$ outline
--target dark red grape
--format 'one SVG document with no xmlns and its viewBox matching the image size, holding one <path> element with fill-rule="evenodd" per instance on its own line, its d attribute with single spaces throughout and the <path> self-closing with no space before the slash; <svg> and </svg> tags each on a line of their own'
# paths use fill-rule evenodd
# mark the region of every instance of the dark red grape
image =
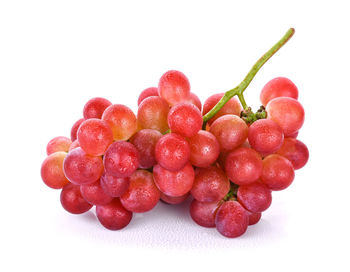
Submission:
<svg viewBox="0 0 350 272">
<path fill-rule="evenodd" d="M 271 191 L 265 184 L 258 182 L 247 185 L 243 185 L 239 186 L 237 193 L 237 198 L 241 205 L 250 212 L 257 213 L 264 211 L 271 205 L 272 199 Z"/>
<path fill-rule="evenodd" d="M 91 209 L 93 205 L 92 205 L 85 200 L 82 196 L 80 190 L 80 186 L 69 183 L 69 184 L 65 185 L 62 190 L 60 196 L 60 200 L 62 205 L 65 210 L 73 214 L 81 214 L 86 212 Z"/>
<path fill-rule="evenodd" d="M 193 200 L 190 207 L 190 213 L 191 217 L 198 225 L 209 228 L 214 228 L 215 226 L 215 218 L 216 212 L 219 207 L 221 203 L 222 202 L 200 202 L 195 199 L 193 199 Z"/>
</svg>

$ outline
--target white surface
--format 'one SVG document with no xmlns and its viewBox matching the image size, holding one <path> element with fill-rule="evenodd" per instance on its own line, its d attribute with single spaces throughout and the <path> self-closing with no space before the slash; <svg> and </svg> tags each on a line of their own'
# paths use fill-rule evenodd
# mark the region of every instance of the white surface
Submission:
<svg viewBox="0 0 350 272">
<path fill-rule="evenodd" d="M 349 120 L 349 19 L 347 1 L 208 1 L 11 1 L 0 2 L 0 51 L 1 181 L 0 198 L 2 218 L 0 240 L 1 256 L 0 271 L 109 271 L 170 271 L 182 269 L 197 271 L 247 270 L 276 271 L 316 270 L 349 271 L 347 259 L 349 252 Z M 246 91 L 246 101 L 256 108 L 259 104 L 259 92 L 266 82 L 276 76 L 287 76 L 296 83 L 300 91 L 300 100 L 306 108 L 306 121 L 299 138 L 308 145 L 311 157 L 307 166 L 297 172 L 294 184 L 286 191 L 274 193 L 272 205 L 258 225 L 251 227 L 243 237 L 231 240 L 220 236 L 215 230 L 201 228 L 190 220 L 185 204 L 178 207 L 170 207 L 161 203 L 151 212 L 136 216 L 127 228 L 118 232 L 111 232 L 102 228 L 91 213 L 80 216 L 69 215 L 60 207 L 59 192 L 45 187 L 40 178 L 40 165 L 45 156 L 45 144 L 56 135 L 69 135 L 72 124 L 81 116 L 84 103 L 91 97 L 101 96 L 136 109 L 138 93 L 145 88 L 156 84 L 162 73 L 169 69 L 181 69 L 189 78 L 193 89 L 203 100 L 212 93 L 225 91 L 237 85 L 257 59 L 279 39 L 291 25 L 296 28 L 296 36 L 264 66 Z"/>
</svg>

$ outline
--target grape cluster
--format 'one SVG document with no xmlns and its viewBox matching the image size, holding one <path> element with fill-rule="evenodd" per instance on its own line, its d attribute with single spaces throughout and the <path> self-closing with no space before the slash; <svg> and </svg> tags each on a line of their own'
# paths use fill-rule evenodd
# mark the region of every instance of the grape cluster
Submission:
<svg viewBox="0 0 350 272">
<path fill-rule="evenodd" d="M 203 127 L 203 116 L 212 110 L 223 97 L 224 93 L 215 94 L 204 101 L 203 110 L 199 98 L 190 91 L 190 83 L 186 76 L 178 71 L 172 70 L 167 72 L 160 78 L 158 86 L 145 89 L 139 96 L 137 116 L 126 105 L 114 104 L 103 98 L 93 98 L 86 103 L 83 110 L 83 117 L 73 124 L 70 138 L 61 136 L 53 139 L 47 145 L 47 157 L 41 165 L 41 176 L 46 185 L 55 189 L 62 189 L 60 198 L 63 208 L 72 214 L 81 214 L 96 206 L 96 214 L 99 221 L 105 228 L 112 230 L 122 229 L 131 221 L 133 213 L 144 213 L 154 208 L 160 200 L 171 205 L 178 204 L 192 197 L 189 211 L 193 220 L 200 226 L 217 229 L 225 237 L 237 237 L 243 234 L 249 225 L 257 224 L 262 214 L 272 203 L 272 192 L 286 189 L 294 181 L 295 171 L 307 163 L 309 155 L 307 147 L 296 138 L 304 120 L 304 109 L 298 100 L 298 89 L 289 79 L 280 77 L 272 80 L 265 85 L 260 94 L 260 100 L 263 105 L 260 111 L 253 113 L 250 108 L 242 108 L 240 100 L 234 97 L 228 100 Z"/>
</svg>

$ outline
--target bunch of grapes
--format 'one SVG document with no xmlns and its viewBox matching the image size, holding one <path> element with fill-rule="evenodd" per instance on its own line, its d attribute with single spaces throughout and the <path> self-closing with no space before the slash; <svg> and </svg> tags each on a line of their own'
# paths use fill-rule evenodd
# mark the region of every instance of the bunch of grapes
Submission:
<svg viewBox="0 0 350 272">
<path fill-rule="evenodd" d="M 189 212 L 194 222 L 203 227 L 216 228 L 223 235 L 230 238 L 242 235 L 249 225 L 257 224 L 262 214 L 271 204 L 272 199 L 271 192 L 286 189 L 294 180 L 295 170 L 299 169 L 307 163 L 309 154 L 306 146 L 296 138 L 304 120 L 304 109 L 298 100 L 298 89 L 289 79 L 280 77 L 272 80 L 265 85 L 260 94 L 260 99 L 263 106 L 255 114 L 246 104 L 241 93 L 237 97 L 228 97 L 223 93 L 213 95 L 204 102 L 203 107 L 197 95 L 190 91 L 190 83 L 186 76 L 179 71 L 171 70 L 162 75 L 157 86 L 143 90 L 138 99 L 138 110 L 136 115 L 126 105 L 114 104 L 103 98 L 93 98 L 86 103 L 83 110 L 83 118 L 75 122 L 71 130 L 71 138 L 61 136 L 53 139 L 47 145 L 47 157 L 41 165 L 41 176 L 46 185 L 55 189 L 61 189 L 60 201 L 64 209 L 73 214 L 83 214 L 96 205 L 96 217 L 106 229 L 118 230 L 128 226 L 134 213 L 142 213 L 150 211 L 161 201 L 171 205 L 179 204 L 191 197 Z"/>
</svg>

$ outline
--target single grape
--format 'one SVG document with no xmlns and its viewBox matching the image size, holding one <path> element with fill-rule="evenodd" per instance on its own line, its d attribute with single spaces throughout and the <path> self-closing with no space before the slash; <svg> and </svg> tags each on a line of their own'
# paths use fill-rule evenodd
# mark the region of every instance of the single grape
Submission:
<svg viewBox="0 0 350 272">
<path fill-rule="evenodd" d="M 151 96 L 159 96 L 158 92 L 158 88 L 156 87 L 151 87 L 144 89 L 140 94 L 138 98 L 138 106 L 140 105 L 143 100 Z"/>
<path fill-rule="evenodd" d="M 272 100 L 268 103 L 266 107 L 267 115 L 268 119 L 275 121 L 283 130 L 285 137 L 289 137 L 289 135 L 292 135 L 302 127 L 304 121 L 305 115 L 303 107 L 300 102 L 292 98 L 286 97 L 279 97 Z"/>
<path fill-rule="evenodd" d="M 184 195 L 175 197 L 169 196 L 161 192 L 161 196 L 160 197 L 161 201 L 165 202 L 167 204 L 176 205 L 182 203 L 188 198 L 190 194 L 188 193 L 187 193 Z"/>
<path fill-rule="evenodd" d="M 307 162 L 309 158 L 309 152 L 307 146 L 302 142 L 296 139 L 292 138 L 285 138 L 285 139 L 282 146 L 281 147 L 276 153 L 288 159 L 292 163 L 295 170 L 299 169 L 306 165 Z"/>
<path fill-rule="evenodd" d="M 249 225 L 252 225 L 256 224 L 260 221 L 262 214 L 263 213 L 252 213 L 248 211 L 247 211 L 249 218 Z"/>
<path fill-rule="evenodd" d="M 296 139 L 299 133 L 299 131 L 297 131 L 293 133 L 288 136 L 288 137 L 293 138 L 295 138 Z"/>
<path fill-rule="evenodd" d="M 168 116 L 168 124 L 171 131 L 180 135 L 184 137 L 191 137 L 196 135 L 201 128 L 203 122 L 201 113 L 195 105 L 188 103 L 178 103 L 170 109 Z"/>
<path fill-rule="evenodd" d="M 175 197 L 184 195 L 190 191 L 192 187 L 194 180 L 195 175 L 194 170 L 190 163 L 187 163 L 181 170 L 175 171 L 170 171 L 164 168 L 159 165 L 154 166 L 153 170 L 154 180 L 156 184 L 160 191 L 169 196 Z"/>
<path fill-rule="evenodd" d="M 96 215 L 100 223 L 106 228 L 110 230 L 119 230 L 127 226 L 130 222 L 132 218 L 132 212 L 129 211 L 124 208 L 121 203 L 119 199 L 120 198 L 115 198 L 109 203 L 105 205 L 102 205 L 96 206 Z"/>
<path fill-rule="evenodd" d="M 216 213 L 215 221 L 216 227 L 220 234 L 224 236 L 229 238 L 233 238 L 238 237 L 244 234 L 247 229 L 249 222 L 249 218 L 248 214 L 244 208 L 236 201 L 230 200 L 223 203 L 218 209 Z"/>
<path fill-rule="evenodd" d="M 208 167 L 212 164 L 218 159 L 220 152 L 220 147 L 219 143 L 214 135 L 208 131 L 200 130 L 196 135 L 188 139 L 188 141 L 190 148 L 190 159 L 191 163 L 195 166 L 204 168 Z"/>
<path fill-rule="evenodd" d="M 67 184 L 69 183 L 68 179 L 65 176 L 63 170 L 63 163 L 67 153 L 63 152 L 57 152 L 50 154 L 44 161 L 41 166 L 41 175 L 42 179 L 47 186 L 54 189 L 58 189 L 62 188 Z"/>
<path fill-rule="evenodd" d="M 81 214 L 86 212 L 91 209 L 93 205 L 92 205 L 85 200 L 82 196 L 80 190 L 80 186 L 69 183 L 69 184 L 65 185 L 62 190 L 60 196 L 60 200 L 62 205 L 64 209 L 70 213 L 75 214 Z"/>
<path fill-rule="evenodd" d="M 105 173 L 101 176 L 100 181 L 100 183 L 103 190 L 109 195 L 113 197 L 119 197 L 125 193 L 129 187 L 130 183 L 130 179 L 129 177 L 119 178 Z"/>
<path fill-rule="evenodd" d="M 80 186 L 80 190 L 83 197 L 86 201 L 93 205 L 103 205 L 107 204 L 112 201 L 113 197 L 108 194 L 103 190 L 101 186 L 100 181 L 93 182 L 95 183 Z"/>
<path fill-rule="evenodd" d="M 73 125 L 71 129 L 71 141 L 74 142 L 77 138 L 77 132 L 79 128 L 81 123 L 86 119 L 82 118 L 78 120 L 77 120 Z"/>
<path fill-rule="evenodd" d="M 263 155 L 271 154 L 277 151 L 282 145 L 284 137 L 283 131 L 275 121 L 267 119 L 260 119 L 251 124 L 248 130 L 248 138 L 250 146 L 257 151 Z"/>
<path fill-rule="evenodd" d="M 108 109 L 108 107 L 113 104 L 105 98 L 97 97 L 89 100 L 85 105 L 83 111 L 83 115 L 85 119 L 95 118 L 100 119 L 102 118 L 103 113 L 107 107 Z"/>
<path fill-rule="evenodd" d="M 145 168 L 145 169 L 153 167 L 157 163 L 155 155 L 155 147 L 158 141 L 162 136 L 162 135 L 159 131 L 152 129 L 143 129 L 139 131 L 129 140 L 135 146 L 138 151 L 140 155 L 140 159 L 139 166 L 141 168 Z"/>
<path fill-rule="evenodd" d="M 244 121 L 239 117 L 235 115 L 229 114 L 230 115 L 225 115 L 217 119 L 210 127 L 210 131 L 217 139 L 220 145 L 222 151 L 229 151 L 233 150 L 243 144 L 247 138 L 248 134 L 248 127 Z"/>
<path fill-rule="evenodd" d="M 158 141 L 155 148 L 155 153 L 157 162 L 164 168 L 172 171 L 176 171 L 182 169 L 186 164 L 189 160 L 190 156 L 190 148 L 188 142 L 181 136 L 174 133 L 170 133 L 161 137 Z"/>
<path fill-rule="evenodd" d="M 68 152 L 69 150 L 69 148 L 72 143 L 71 139 L 68 138 L 63 136 L 58 136 L 49 141 L 49 142 L 47 145 L 46 152 L 47 150 L 47 155 L 49 155 L 53 153 L 61 151 L 64 152 Z"/>
<path fill-rule="evenodd" d="M 294 83 L 290 80 L 287 78 L 282 77 L 278 77 L 269 81 L 263 88 L 260 94 L 260 99 L 261 103 L 265 106 L 269 103 L 268 102 L 277 97 L 290 97 L 296 99 L 298 99 L 298 90 Z"/>
<path fill-rule="evenodd" d="M 131 175 L 130 180 L 130 185 L 128 189 L 120 198 L 122 204 L 127 210 L 138 213 L 141 213 L 149 211 L 155 207 L 158 202 L 160 198 L 160 192 L 155 184 L 153 180 L 153 174 L 145 170 L 137 170 Z"/>
<path fill-rule="evenodd" d="M 69 148 L 68 152 L 69 152 L 74 149 L 78 147 L 80 147 L 80 145 L 78 141 L 79 140 L 74 140 L 76 141 L 73 141 Z"/>
<path fill-rule="evenodd" d="M 187 101 L 192 104 L 196 106 L 199 110 L 200 112 L 202 109 L 202 105 L 200 100 L 197 95 L 191 92 L 189 97 Z"/>
<path fill-rule="evenodd" d="M 159 96 L 166 100 L 172 106 L 178 103 L 183 102 L 189 99 L 190 95 L 190 85 L 189 81 L 185 75 L 181 72 L 173 70 L 171 70 L 162 75 L 159 82 L 158 87 Z"/>
<path fill-rule="evenodd" d="M 108 107 L 104 112 L 102 116 L 102 120 L 106 121 L 112 130 L 113 134 L 114 140 L 127 140 L 136 132 L 137 128 L 137 123 L 135 114 L 133 113 L 131 109 L 124 105 L 119 104 L 115 104 Z"/>
<path fill-rule="evenodd" d="M 197 200 L 201 202 L 216 202 L 222 199 L 229 192 L 230 188 L 230 183 L 225 173 L 219 168 L 215 166 L 212 166 L 208 168 L 200 168 L 196 169 L 194 183 L 191 192 L 192 196 Z"/>
<path fill-rule="evenodd" d="M 265 184 L 258 182 L 247 185 L 243 185 L 239 186 L 237 193 L 237 199 L 242 206 L 249 211 L 253 213 L 259 213 L 266 210 L 271 204 L 272 198 L 271 191 Z"/>
<path fill-rule="evenodd" d="M 116 176 L 117 177 L 126 177 L 131 176 L 132 173 L 138 168 L 139 164 L 139 154 L 135 146 L 131 143 L 122 141 L 112 143 L 107 150 L 103 159 L 103 163 L 107 174 Z"/>
<path fill-rule="evenodd" d="M 263 165 L 261 157 L 256 151 L 250 148 L 241 147 L 233 151 L 228 154 L 225 161 L 225 167 L 226 173 L 231 181 L 239 185 L 244 185 L 252 183 L 258 180 L 262 172 Z"/>
<path fill-rule="evenodd" d="M 199 202 L 198 200 L 194 199 L 192 200 L 190 207 L 190 213 L 192 220 L 198 224 L 198 225 L 209 228 L 213 228 L 216 226 L 215 223 L 215 218 L 216 212 L 219 207 L 221 204 L 221 202 Z"/>
<path fill-rule="evenodd" d="M 95 156 L 100 156 L 104 154 L 106 150 L 113 141 L 113 134 L 111 129 L 105 121 L 95 118 L 91 118 L 93 119 L 88 119 L 81 124 L 77 133 L 79 145 L 87 154 Z"/>
<path fill-rule="evenodd" d="M 140 128 L 147 129 L 154 129 L 159 131 L 162 133 L 166 132 L 169 129 L 167 119 L 168 113 L 170 108 L 168 104 L 163 98 L 157 97 L 152 96 L 145 99 L 142 102 L 139 106 L 137 116 L 137 120 Z"/>
<path fill-rule="evenodd" d="M 265 184 L 272 190 L 276 191 L 285 189 L 291 184 L 294 179 L 295 174 L 292 163 L 286 158 L 276 154 L 272 154 L 263 159 L 263 168 L 261 176 L 261 181 Z"/>
<path fill-rule="evenodd" d="M 222 116 L 229 114 L 234 114 L 232 115 L 240 116 L 241 110 L 242 112 L 242 107 L 239 101 L 236 97 L 233 97 L 220 109 L 218 113 L 215 114 L 213 118 L 210 119 L 208 123 L 211 124 L 217 119 Z M 224 93 L 219 93 L 211 96 L 204 102 L 203 109 L 203 115 L 204 115 L 210 111 L 220 100 L 224 95 Z"/>
<path fill-rule="evenodd" d="M 70 151 L 64 160 L 63 167 L 64 173 L 68 180 L 73 183 L 79 185 L 92 183 L 98 180 L 101 176 L 103 172 L 103 165 L 102 158 L 93 156 L 87 154 L 79 147 Z"/>
</svg>

